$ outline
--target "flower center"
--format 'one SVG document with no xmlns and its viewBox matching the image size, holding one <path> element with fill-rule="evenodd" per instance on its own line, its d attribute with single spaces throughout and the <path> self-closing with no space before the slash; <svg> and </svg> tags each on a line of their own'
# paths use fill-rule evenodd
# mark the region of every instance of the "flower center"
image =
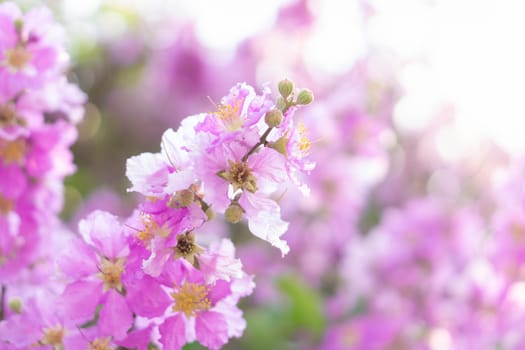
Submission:
<svg viewBox="0 0 525 350">
<path fill-rule="evenodd" d="M 31 59 L 32 57 L 31 53 L 23 47 L 14 47 L 16 48 L 9 49 L 5 51 L 6 60 L 5 58 L 6 65 L 15 71 L 19 71 L 25 68 Z"/>
<path fill-rule="evenodd" d="M 211 303 L 208 297 L 208 290 L 207 286 L 194 283 L 186 283 L 180 287 L 177 291 L 171 294 L 171 295 L 175 302 L 172 308 L 173 311 L 183 312 L 187 317 L 194 316 L 197 311 L 204 311 L 211 308 Z"/>
<path fill-rule="evenodd" d="M 177 246 L 173 249 L 175 249 L 175 255 L 174 253 L 175 258 L 179 258 L 183 257 L 188 261 L 193 264 L 196 255 L 200 254 L 203 250 L 200 246 L 195 243 L 195 237 L 194 233 L 190 232 L 186 232 L 177 236 Z"/>
<path fill-rule="evenodd" d="M 147 214 L 143 214 L 142 221 L 144 225 L 143 229 L 137 232 L 136 237 L 143 241 L 149 241 L 155 237 L 155 236 L 159 236 L 165 238 L 169 235 L 170 231 L 166 226 L 159 226 L 158 223 L 151 219 L 151 216 Z"/>
<path fill-rule="evenodd" d="M 215 112 L 215 116 L 220 119 L 223 123 L 226 129 L 231 132 L 239 130 L 242 126 L 244 124 L 245 118 L 242 117 L 240 113 L 240 101 L 237 101 L 233 106 L 229 104 L 222 104 L 218 106 L 217 112 Z"/>
<path fill-rule="evenodd" d="M 0 214 L 6 214 L 10 212 L 13 208 L 13 202 L 10 200 L 4 197 L 0 194 Z"/>
<path fill-rule="evenodd" d="M 104 338 L 97 338 L 90 342 L 89 346 L 89 350 L 113 350 L 113 347 L 109 344 L 111 343 L 111 339 L 110 337 L 106 337 Z"/>
<path fill-rule="evenodd" d="M 20 118 L 20 117 L 17 113 L 12 103 L 6 103 L 8 104 L 0 105 L 0 127 L 16 124 L 24 124 L 24 120 Z"/>
<path fill-rule="evenodd" d="M 229 161 L 229 170 L 220 176 L 229 181 L 233 186 L 235 191 L 242 189 L 254 193 L 257 191 L 257 181 L 256 177 L 252 174 L 251 170 L 246 162 L 240 161 L 237 162 Z"/>
<path fill-rule="evenodd" d="M 106 291 L 113 288 L 122 293 L 123 287 L 121 280 L 121 276 L 124 270 L 124 259 L 120 258 L 114 261 L 111 261 L 103 257 L 102 261 L 102 265 L 100 269 L 100 276 L 104 283 L 104 290 Z"/>
<path fill-rule="evenodd" d="M 23 138 L 19 138 L 12 141 L 0 140 L 0 158 L 4 159 L 6 164 L 12 163 L 16 163 L 20 164 L 22 161 L 26 152 L 26 142 Z"/>
<path fill-rule="evenodd" d="M 360 342 L 360 338 L 361 338 L 359 333 L 355 328 L 351 327 L 350 327 L 345 330 L 344 331 L 341 338 L 341 343 L 346 346 L 351 347 L 355 346 L 356 345 Z"/>
<path fill-rule="evenodd" d="M 44 336 L 41 342 L 44 345 L 51 345 L 56 349 L 60 349 L 63 344 L 62 344 L 65 331 L 62 327 L 57 327 L 55 328 L 49 328 L 44 330 Z"/>
<path fill-rule="evenodd" d="M 512 223 L 510 227 L 510 231 L 511 235 L 515 242 L 520 243 L 522 243 L 525 239 L 525 228 L 521 225 L 518 223 Z"/>
</svg>

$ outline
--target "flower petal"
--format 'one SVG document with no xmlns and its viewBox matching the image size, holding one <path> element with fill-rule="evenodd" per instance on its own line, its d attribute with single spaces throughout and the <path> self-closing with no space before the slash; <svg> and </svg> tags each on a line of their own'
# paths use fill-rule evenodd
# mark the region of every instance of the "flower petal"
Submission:
<svg viewBox="0 0 525 350">
<path fill-rule="evenodd" d="M 195 331 L 197 340 L 203 345 L 213 350 L 219 350 L 228 340 L 228 334 L 227 323 L 223 315 L 219 313 L 211 311 L 207 311 L 199 314 L 195 321 Z"/>
<path fill-rule="evenodd" d="M 143 278 L 132 282 L 127 287 L 127 293 L 126 297 L 133 311 L 139 315 L 150 318 L 162 315 L 169 305 L 171 301 L 169 297 L 166 293 L 156 281 L 156 280 L 148 276 L 144 276 Z"/>
<path fill-rule="evenodd" d="M 76 325 L 79 325 L 89 320 L 93 319 L 96 307 L 99 303 L 102 292 L 102 281 L 98 282 L 88 281 L 78 281 L 67 286 L 62 295 L 59 309 L 66 317 Z"/>
<path fill-rule="evenodd" d="M 116 290 L 112 289 L 108 291 L 106 300 L 100 312 L 98 323 L 101 332 L 105 335 L 112 336 L 117 340 L 126 338 L 128 329 L 130 329 L 133 323 L 133 316 L 123 296 L 119 294 Z"/>
<path fill-rule="evenodd" d="M 168 166 L 164 161 L 162 155 L 158 153 L 142 153 L 142 154 L 128 158 L 126 165 L 126 175 L 132 184 L 132 187 L 127 190 L 130 192 L 135 191 L 147 196 L 156 196 L 164 193 L 164 189 L 167 183 L 168 170 Z"/>
<path fill-rule="evenodd" d="M 105 256 L 109 258 L 113 258 L 125 256 L 129 255 L 129 249 L 124 231 L 117 217 L 107 212 L 97 210 L 90 214 L 87 218 L 79 223 L 79 231 L 85 241 L 94 245 Z"/>
<path fill-rule="evenodd" d="M 186 327 L 185 322 L 181 314 L 178 314 L 165 320 L 163 324 L 159 326 L 159 331 L 161 335 L 160 342 L 163 345 L 164 349 L 177 350 L 182 349 L 186 342 Z"/>
<path fill-rule="evenodd" d="M 257 194 L 253 194 L 245 191 L 239 202 L 245 211 L 250 231 L 256 236 L 267 241 L 274 246 L 280 249 L 283 256 L 289 252 L 289 247 L 286 241 L 279 239 L 288 230 L 288 223 L 284 221 L 280 218 L 280 207 L 275 201 Z"/>
</svg>

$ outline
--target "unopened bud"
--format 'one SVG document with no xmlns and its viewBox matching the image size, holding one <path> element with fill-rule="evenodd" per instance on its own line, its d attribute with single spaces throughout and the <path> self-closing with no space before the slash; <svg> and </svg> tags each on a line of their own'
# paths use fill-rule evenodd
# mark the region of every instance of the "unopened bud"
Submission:
<svg viewBox="0 0 525 350">
<path fill-rule="evenodd" d="M 299 105 L 305 105 L 310 104 L 313 100 L 313 92 L 308 89 L 304 89 L 300 91 L 297 97 L 296 103 Z"/>
<path fill-rule="evenodd" d="M 16 19 L 14 23 L 16 31 L 18 32 L 16 33 L 21 33 L 23 28 L 23 21 L 20 19 Z"/>
<path fill-rule="evenodd" d="M 271 143 L 269 143 L 269 147 L 273 148 L 274 149 L 285 156 L 287 155 L 287 152 L 286 147 L 288 143 L 288 138 L 284 136 L 283 136 L 276 141 Z"/>
<path fill-rule="evenodd" d="M 243 215 L 243 210 L 240 205 L 236 204 L 237 203 L 233 203 L 226 209 L 225 213 L 225 217 L 228 222 L 235 224 L 239 222 L 242 219 Z"/>
<path fill-rule="evenodd" d="M 285 99 L 293 92 L 294 88 L 294 84 L 291 80 L 285 79 L 278 83 L 278 89 L 282 97 Z"/>
<path fill-rule="evenodd" d="M 9 308 L 15 313 L 20 314 L 22 311 L 22 302 L 19 298 L 15 298 L 11 300 L 10 299 L 8 306 L 9 304 Z"/>
<path fill-rule="evenodd" d="M 276 106 L 278 110 L 284 111 L 287 106 L 287 103 L 284 98 L 280 96 L 280 97 L 277 98 L 276 102 Z"/>
<path fill-rule="evenodd" d="M 176 193 L 175 198 L 180 207 L 187 207 L 191 205 L 194 201 L 195 197 L 194 196 L 194 192 L 190 190 L 186 189 L 175 192 Z"/>
<path fill-rule="evenodd" d="M 205 213 L 207 217 L 208 221 L 210 221 L 214 219 L 215 218 L 215 214 L 214 210 L 210 207 L 208 207 L 205 211 Z"/>
<path fill-rule="evenodd" d="M 273 109 L 266 113 L 265 117 L 265 121 L 268 126 L 271 127 L 278 127 L 281 123 L 283 119 L 283 115 L 281 111 L 277 109 Z"/>
</svg>

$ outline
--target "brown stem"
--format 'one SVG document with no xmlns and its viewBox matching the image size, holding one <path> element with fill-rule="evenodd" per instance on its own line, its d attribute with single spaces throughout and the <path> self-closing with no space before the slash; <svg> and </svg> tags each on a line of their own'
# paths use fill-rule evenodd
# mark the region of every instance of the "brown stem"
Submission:
<svg viewBox="0 0 525 350">
<path fill-rule="evenodd" d="M 5 315 L 5 304 L 6 286 L 4 285 L 2 285 L 0 295 L 0 321 L 2 321 L 4 319 Z"/>
<path fill-rule="evenodd" d="M 205 211 L 212 206 L 209 204 L 200 197 L 201 196 L 195 195 L 195 199 L 198 201 L 201 206 L 202 210 Z"/>
<path fill-rule="evenodd" d="M 259 146 L 264 145 L 266 144 L 266 140 L 270 133 L 273 128 L 274 127 L 269 127 L 263 134 L 258 142 L 242 157 L 242 161 L 245 162 L 248 158 L 251 155 L 257 150 Z M 285 114 L 290 107 L 295 104 L 290 100 L 289 100 L 287 101 L 286 102 L 286 106 L 283 108 L 282 113 Z"/>
<path fill-rule="evenodd" d="M 264 133 L 261 137 L 259 141 L 242 157 L 242 161 L 245 162 L 251 154 L 252 154 L 256 151 L 258 147 L 265 144 L 266 143 L 266 139 L 270 133 L 273 128 L 274 127 L 269 127 Z"/>
</svg>

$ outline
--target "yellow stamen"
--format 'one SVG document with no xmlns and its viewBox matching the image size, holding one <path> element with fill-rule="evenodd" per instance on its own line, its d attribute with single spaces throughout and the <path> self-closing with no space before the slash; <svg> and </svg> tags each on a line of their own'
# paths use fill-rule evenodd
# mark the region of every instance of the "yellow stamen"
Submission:
<svg viewBox="0 0 525 350">
<path fill-rule="evenodd" d="M 5 51 L 5 62 L 8 67 L 15 71 L 19 71 L 24 69 L 30 61 L 32 57 L 31 53 L 25 48 L 19 46 Z"/>
<path fill-rule="evenodd" d="M 241 114 L 240 107 L 241 101 L 236 101 L 234 105 L 226 104 L 222 104 L 218 105 L 218 109 L 215 115 L 218 118 L 223 122 L 226 129 L 231 132 L 236 131 L 240 129 L 244 123 L 245 119 Z"/>
<path fill-rule="evenodd" d="M 308 133 L 306 126 L 302 123 L 298 123 L 297 128 L 299 135 L 298 148 L 300 152 L 306 155 L 308 155 L 310 152 L 311 143 L 307 135 Z"/>
<path fill-rule="evenodd" d="M 99 276 L 104 282 L 104 291 L 106 291 L 113 288 L 120 292 L 124 291 L 123 290 L 123 286 L 121 282 L 121 276 L 124 271 L 124 267 L 125 259 L 123 258 L 116 259 L 116 261 L 111 261 L 103 257 Z"/>
<path fill-rule="evenodd" d="M 26 152 L 26 141 L 21 138 L 15 140 L 11 141 L 0 140 L 0 157 L 4 160 L 6 164 L 12 163 L 16 163 L 21 164 Z"/>
<path fill-rule="evenodd" d="M 510 232 L 512 237 L 516 243 L 522 243 L 525 239 L 525 228 L 524 226 L 517 223 L 513 223 L 510 228 Z"/>
<path fill-rule="evenodd" d="M 10 200 L 4 197 L 0 194 L 0 214 L 6 214 L 10 212 L 13 208 L 13 202 Z"/>
<path fill-rule="evenodd" d="M 152 220 L 150 215 L 146 214 L 142 214 L 142 220 L 144 225 L 143 229 L 137 232 L 136 237 L 143 241 L 148 242 L 156 236 L 165 237 L 169 235 L 170 231 L 167 225 L 159 226 L 156 222 Z"/>
<path fill-rule="evenodd" d="M 104 338 L 97 338 L 93 340 L 93 341 L 89 343 L 89 349 L 87 350 L 113 350 L 113 347 L 109 344 L 111 343 L 111 339 L 110 337 L 106 337 Z"/>
<path fill-rule="evenodd" d="M 61 327 L 56 327 L 54 328 L 48 328 L 44 330 L 44 336 L 40 343 L 43 345 L 49 345 L 53 346 L 54 349 L 61 349 L 63 345 L 63 339 L 65 332 L 65 330 Z"/>
<path fill-rule="evenodd" d="M 207 286 L 194 283 L 186 283 L 180 287 L 177 291 L 171 294 L 171 295 L 175 302 L 172 308 L 173 311 L 182 312 L 188 317 L 195 316 L 196 311 L 204 311 L 211 308 L 211 303 L 208 297 L 209 290 Z"/>
</svg>

